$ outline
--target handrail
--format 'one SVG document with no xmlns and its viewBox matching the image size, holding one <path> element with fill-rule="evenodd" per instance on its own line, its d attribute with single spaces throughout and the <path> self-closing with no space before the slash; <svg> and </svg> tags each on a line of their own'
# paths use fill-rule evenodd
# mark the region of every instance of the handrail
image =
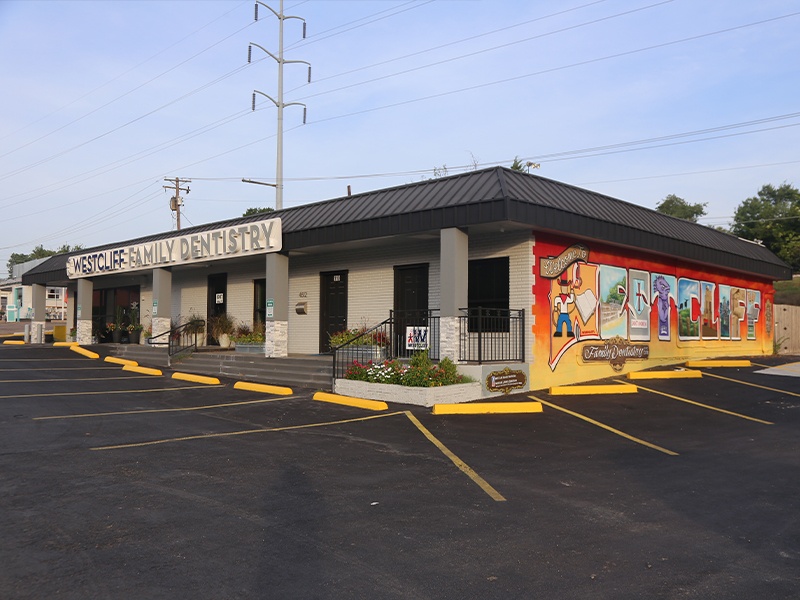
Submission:
<svg viewBox="0 0 800 600">
<path fill-rule="evenodd" d="M 373 348 L 376 349 L 378 354 L 385 358 L 392 358 L 393 354 L 391 351 L 393 318 L 391 317 L 347 340 L 343 343 L 337 346 L 333 346 L 330 351 L 333 357 L 333 371 L 335 380 L 339 371 L 349 367 L 352 363 L 352 360 L 346 365 L 340 365 L 340 358 L 348 348 L 369 346 L 371 353 Z M 354 350 L 349 353 L 349 358 L 355 354 L 357 358 L 364 360 L 372 360 L 375 356 L 368 356 L 366 350 L 362 349 L 358 351 Z M 360 341 L 369 340 L 370 344 L 359 344 Z M 374 343 L 379 339 L 379 343 Z M 340 366 L 344 368 L 339 369 Z"/>
<path fill-rule="evenodd" d="M 204 332 L 206 323 L 201 319 L 195 319 L 152 337 L 147 340 L 147 344 L 153 346 L 167 346 L 169 356 L 173 356 L 177 354 L 188 350 L 195 351 L 197 348 L 197 340 L 198 334 Z"/>
</svg>

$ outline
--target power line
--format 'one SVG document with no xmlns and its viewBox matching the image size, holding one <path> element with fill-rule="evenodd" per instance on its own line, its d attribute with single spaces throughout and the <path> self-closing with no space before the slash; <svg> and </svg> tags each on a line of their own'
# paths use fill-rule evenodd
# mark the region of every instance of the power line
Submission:
<svg viewBox="0 0 800 600">
<path fill-rule="evenodd" d="M 44 139 L 57 132 L 62 130 L 71 125 L 78 122 L 157 80 L 191 61 L 252 25 L 250 22 L 245 26 L 181 62 L 87 113 L 48 133 L 9 151 L 0 156 L 2 158 Z M 156 109 L 92 139 L 35 163 L 30 168 L 37 166 L 56 158 L 121 129 L 167 107 L 176 102 L 190 96 L 196 92 L 191 92 Z M 201 86 L 197 91 L 204 89 L 208 86 L 218 82 L 246 67 L 245 65 L 205 86 Z M 17 174 L 29 169 L 24 168 L 9 175 Z M 0 177 L 1 181 L 6 177 Z"/>
<path fill-rule="evenodd" d="M 544 20 L 608 1 L 609 0 L 595 0 L 592 2 L 553 13 L 486 32 L 478 34 L 443 44 L 408 54 L 378 62 L 335 74 L 320 78 L 316 78 L 316 85 L 321 82 L 357 72 L 403 60 L 469 41 L 477 39 L 498 33 L 504 32 L 536 22 Z M 295 91 L 299 87 L 289 91 Z"/>
<path fill-rule="evenodd" d="M 304 100 L 384 80 L 448 63 L 472 57 L 500 49 L 504 49 L 515 45 L 581 28 L 649 9 L 673 2 L 675 0 L 663 0 L 654 4 L 595 19 L 548 32 L 484 49 L 441 60 L 363 81 L 298 98 Z"/>
</svg>

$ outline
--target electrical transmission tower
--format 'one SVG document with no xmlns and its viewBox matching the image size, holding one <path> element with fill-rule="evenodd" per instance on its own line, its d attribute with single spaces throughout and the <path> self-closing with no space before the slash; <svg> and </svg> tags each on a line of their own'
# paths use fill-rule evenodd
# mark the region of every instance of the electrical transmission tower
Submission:
<svg viewBox="0 0 800 600">
<path fill-rule="evenodd" d="M 181 230 L 181 207 L 183 204 L 183 200 L 180 195 L 181 190 L 187 193 L 191 192 L 188 186 L 184 188 L 180 185 L 191 183 L 191 179 L 182 179 L 177 177 L 173 179 L 166 178 L 163 180 L 172 184 L 169 186 L 161 186 L 166 190 L 174 190 L 174 196 L 171 197 L 170 202 L 170 209 L 176 213 L 176 222 L 177 230 Z"/>
<path fill-rule="evenodd" d="M 276 210 L 281 210 L 283 205 L 283 109 L 288 106 L 299 105 L 304 107 L 303 122 L 306 123 L 306 108 L 305 104 L 298 102 L 283 103 L 283 65 L 291 63 L 302 63 L 308 65 L 308 82 L 311 82 L 311 65 L 307 61 L 297 60 L 284 60 L 284 21 L 288 19 L 297 19 L 303 21 L 303 38 L 306 38 L 306 22 L 302 17 L 285 15 L 283 11 L 284 0 L 280 0 L 279 11 L 273 9 L 259 0 L 255 2 L 255 21 L 258 21 L 258 5 L 264 6 L 279 20 L 278 54 L 276 55 L 259 45 L 251 42 L 248 48 L 248 63 L 251 63 L 252 47 L 254 46 L 260 49 L 276 61 L 278 66 L 278 87 L 276 99 L 258 90 L 254 90 L 252 97 L 252 110 L 255 110 L 256 94 L 260 94 L 274 103 L 277 109 L 277 126 L 276 193 Z"/>
</svg>

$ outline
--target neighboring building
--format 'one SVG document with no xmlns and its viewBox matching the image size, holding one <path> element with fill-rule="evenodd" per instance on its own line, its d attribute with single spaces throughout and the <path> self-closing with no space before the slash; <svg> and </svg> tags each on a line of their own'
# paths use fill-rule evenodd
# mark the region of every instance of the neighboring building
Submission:
<svg viewBox="0 0 800 600">
<path fill-rule="evenodd" d="M 110 244 L 50 259 L 22 276 L 40 299 L 46 286 L 69 286 L 69 328 L 76 322 L 80 342 L 90 342 L 93 322 L 102 323 L 135 304 L 155 334 L 194 314 L 206 319 L 223 311 L 244 322 L 267 322 L 266 356 L 327 352 L 329 335 L 348 327 L 378 324 L 391 314 L 406 326 L 425 325 L 432 354 L 451 357 L 485 382 L 506 367 L 523 390 L 592 379 L 692 358 L 770 354 L 773 348 L 773 280 L 791 278 L 791 269 L 764 247 L 712 229 L 573 186 L 503 168 L 492 168 Z"/>
<path fill-rule="evenodd" d="M 11 278 L 0 282 L 0 319 L 15 322 L 20 320 L 33 318 L 32 292 L 30 285 L 23 285 L 22 280 L 23 274 L 48 260 L 48 258 L 41 258 L 14 265 Z M 67 294 L 66 286 L 59 287 L 47 287 L 46 292 L 46 299 L 45 308 L 47 320 L 62 320 L 66 318 Z"/>
</svg>

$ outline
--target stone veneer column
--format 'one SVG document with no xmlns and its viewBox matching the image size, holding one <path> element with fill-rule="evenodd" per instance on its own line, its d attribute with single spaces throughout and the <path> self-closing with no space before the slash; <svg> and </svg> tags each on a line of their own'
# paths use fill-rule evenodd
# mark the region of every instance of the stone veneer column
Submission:
<svg viewBox="0 0 800 600">
<path fill-rule="evenodd" d="M 266 257 L 266 289 L 267 311 L 265 323 L 265 357 L 288 357 L 288 315 L 289 257 L 278 253 L 268 253 Z"/>
<path fill-rule="evenodd" d="M 468 257 L 469 237 L 467 233 L 457 228 L 441 229 L 440 238 L 440 286 L 440 358 L 448 357 L 455 362 L 459 360 L 459 335 L 460 331 L 459 320 L 461 313 L 460 309 L 468 307 Z"/>
<path fill-rule="evenodd" d="M 84 345 L 92 343 L 92 310 L 93 282 L 88 279 L 77 279 L 77 291 L 74 296 L 77 307 L 76 315 L 77 323 L 76 328 L 77 334 L 76 341 L 80 344 Z"/>
<path fill-rule="evenodd" d="M 160 269 L 153 269 L 153 280 L 152 303 L 151 316 L 152 314 L 151 330 L 153 336 L 169 331 L 171 327 L 171 321 L 172 275 L 170 270 Z"/>
<path fill-rule="evenodd" d="M 44 332 L 46 321 L 46 286 L 39 284 L 32 284 L 31 288 L 32 294 L 32 299 L 33 317 L 31 321 L 31 341 L 34 343 L 44 343 Z"/>
</svg>

